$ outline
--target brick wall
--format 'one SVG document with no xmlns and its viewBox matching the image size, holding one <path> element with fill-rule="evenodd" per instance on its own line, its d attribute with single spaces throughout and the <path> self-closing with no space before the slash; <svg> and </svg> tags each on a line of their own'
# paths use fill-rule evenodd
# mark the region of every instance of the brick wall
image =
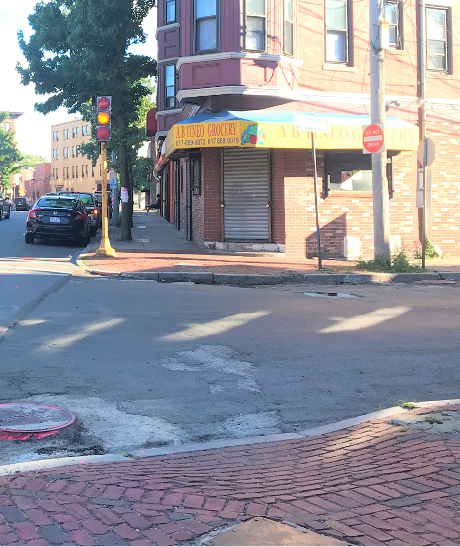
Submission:
<svg viewBox="0 0 460 547">
<path fill-rule="evenodd" d="M 300 258 L 315 255 L 317 251 L 316 218 L 315 209 L 312 151 L 292 150 L 273 150 L 272 157 L 273 189 L 273 242 L 285 243 L 286 256 Z M 364 256 L 372 256 L 374 247 L 373 236 L 373 209 L 372 192 L 332 192 L 326 200 L 319 199 L 319 217 L 322 249 L 326 257 L 344 257 L 344 236 L 355 236 L 361 238 L 361 251 Z M 394 197 L 390 202 L 390 234 L 401 237 L 402 247 L 410 253 L 418 247 L 418 213 L 415 204 L 416 157 L 414 152 L 403 152 L 396 157 L 395 164 Z M 318 191 L 321 191 L 324 168 L 323 154 L 320 150 L 317 155 L 318 183 Z"/>
<path fill-rule="evenodd" d="M 428 122 L 427 127 L 427 135 L 431 137 L 435 143 L 436 149 L 436 157 L 431 167 L 432 173 L 432 207 L 428 211 L 428 238 L 440 247 L 444 254 L 460 255 L 460 178 L 459 174 L 460 156 L 460 123 L 436 122 Z"/>
</svg>

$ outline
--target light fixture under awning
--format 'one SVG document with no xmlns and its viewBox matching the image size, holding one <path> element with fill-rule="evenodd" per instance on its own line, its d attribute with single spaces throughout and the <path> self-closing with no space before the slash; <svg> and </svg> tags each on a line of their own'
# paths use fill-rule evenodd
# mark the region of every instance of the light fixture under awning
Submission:
<svg viewBox="0 0 460 547">
<path fill-rule="evenodd" d="M 326 118 L 331 128 L 328 133 L 316 133 L 316 149 L 332 150 L 349 149 L 362 149 L 362 127 L 371 124 L 371 116 L 323 113 L 306 113 L 294 111 L 266 111 L 262 110 L 250 111 L 232 111 L 222 110 L 217 113 L 206 111 L 175 124 L 169 131 L 165 141 L 167 158 L 177 151 L 198 148 L 223 147 L 309 149 L 311 145 L 310 132 L 296 130 L 294 117 L 303 116 L 307 118 Z M 385 141 L 387 150 L 417 150 L 420 138 L 418 127 L 397 117 L 387 117 L 385 124 Z"/>
</svg>

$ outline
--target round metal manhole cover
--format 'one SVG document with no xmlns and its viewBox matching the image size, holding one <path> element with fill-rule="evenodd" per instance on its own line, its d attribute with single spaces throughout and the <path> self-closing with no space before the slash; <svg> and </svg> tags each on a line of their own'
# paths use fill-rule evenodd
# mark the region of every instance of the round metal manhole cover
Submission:
<svg viewBox="0 0 460 547">
<path fill-rule="evenodd" d="M 64 409 L 49 405 L 43 405 L 31 403 L 8 403 L 4 404 L 0 404 L 0 431 L 31 433 L 38 432 L 45 432 L 63 428 L 73 423 L 76 418 L 72 413 Z"/>
</svg>

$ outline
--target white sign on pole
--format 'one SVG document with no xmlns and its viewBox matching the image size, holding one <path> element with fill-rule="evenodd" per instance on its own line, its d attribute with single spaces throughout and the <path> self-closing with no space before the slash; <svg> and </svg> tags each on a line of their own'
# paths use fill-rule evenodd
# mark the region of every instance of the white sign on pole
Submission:
<svg viewBox="0 0 460 547">
<path fill-rule="evenodd" d="M 416 200 L 416 204 L 417 208 L 423 208 L 423 169 L 417 169 L 417 183 Z M 431 208 L 431 203 L 432 173 L 431 169 L 426 169 L 426 208 Z"/>
<path fill-rule="evenodd" d="M 128 194 L 128 188 L 124 187 L 122 187 L 121 190 L 121 202 L 123 203 L 127 203 L 129 199 Z"/>
<path fill-rule="evenodd" d="M 308 116 L 300 114 L 294 114 L 294 121 L 296 130 L 302 131 L 319 132 L 328 133 L 330 129 L 329 125 L 329 121 L 325 118 L 316 117 L 312 116 Z"/>
</svg>

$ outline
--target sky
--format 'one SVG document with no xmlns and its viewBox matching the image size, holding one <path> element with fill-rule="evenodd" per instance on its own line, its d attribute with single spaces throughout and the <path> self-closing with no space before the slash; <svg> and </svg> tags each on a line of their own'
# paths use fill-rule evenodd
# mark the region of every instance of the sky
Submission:
<svg viewBox="0 0 460 547">
<path fill-rule="evenodd" d="M 33 106 L 37 102 L 43 102 L 44 97 L 35 94 L 33 85 L 23 86 L 20 82 L 20 77 L 15 68 L 18 61 L 25 65 L 25 60 L 19 47 L 17 37 L 17 30 L 23 30 L 27 42 L 30 36 L 31 30 L 28 23 L 27 16 L 32 13 L 37 0 L 0 0 L 0 111 L 23 112 L 24 114 L 17 119 L 15 125 L 18 148 L 22 153 L 43 156 L 50 162 L 51 146 L 51 125 L 76 119 L 76 114 L 69 115 L 66 110 L 62 108 L 45 116 L 35 111 Z M 144 22 L 144 29 L 147 35 L 147 40 L 146 44 L 136 46 L 129 50 L 134 53 L 156 56 L 156 42 L 155 38 L 156 24 L 156 9 L 153 9 Z"/>
</svg>

